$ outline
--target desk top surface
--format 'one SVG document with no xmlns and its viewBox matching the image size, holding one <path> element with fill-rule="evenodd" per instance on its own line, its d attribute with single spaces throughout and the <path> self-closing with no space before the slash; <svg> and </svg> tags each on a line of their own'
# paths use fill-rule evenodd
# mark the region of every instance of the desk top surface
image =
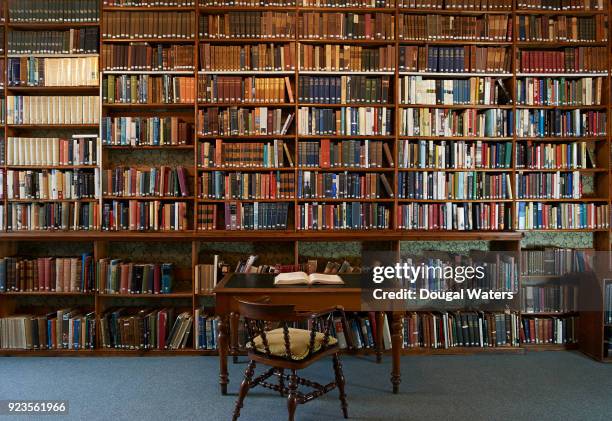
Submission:
<svg viewBox="0 0 612 421">
<path fill-rule="evenodd" d="M 347 291 L 361 288 L 360 284 L 361 278 L 360 274 L 344 274 L 340 275 L 346 284 L 342 285 L 316 285 L 310 286 L 304 285 L 274 286 L 274 275 L 270 274 L 253 274 L 233 273 L 225 276 L 215 289 L 217 293 L 222 292 L 227 289 L 236 290 L 244 290 L 253 289 L 260 290 L 264 289 L 282 292 L 291 292 L 297 290 L 308 292 L 335 291 L 341 290 Z"/>
</svg>

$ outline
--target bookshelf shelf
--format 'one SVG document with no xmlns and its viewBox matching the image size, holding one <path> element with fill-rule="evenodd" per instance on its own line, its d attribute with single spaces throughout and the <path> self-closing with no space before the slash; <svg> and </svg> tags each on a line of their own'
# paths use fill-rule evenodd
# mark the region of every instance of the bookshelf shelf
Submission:
<svg viewBox="0 0 612 421">
<path fill-rule="evenodd" d="M 465 355 L 485 353 L 500 353 L 523 354 L 525 349 L 518 347 L 456 347 L 447 349 L 441 348 L 436 349 L 434 348 L 406 348 L 402 349 L 402 355 L 428 355 L 432 354 L 447 355 Z"/>
<path fill-rule="evenodd" d="M 172 12 L 195 11 L 195 6 L 150 6 L 146 5 L 138 6 L 110 6 L 104 5 L 102 7 L 102 11 L 149 11 L 153 12 L 157 11 L 164 12 Z"/>
<path fill-rule="evenodd" d="M 103 70 L 102 73 L 104 75 L 185 75 L 194 76 L 194 70 Z"/>
<path fill-rule="evenodd" d="M 410 8 L 398 6 L 399 13 L 412 14 L 430 14 L 453 15 L 505 15 L 512 14 L 512 10 L 509 9 L 505 10 L 475 10 L 453 9 L 425 8 Z"/>
<path fill-rule="evenodd" d="M 139 108 L 143 109 L 172 108 L 193 108 L 195 103 L 132 103 L 102 103 L 102 106 L 106 108 Z"/>
<path fill-rule="evenodd" d="M 374 40 L 370 39 L 356 40 L 352 39 L 348 40 L 334 39 L 327 39 L 323 38 L 321 39 L 299 39 L 297 43 L 310 44 L 331 44 L 354 45 L 373 45 L 380 46 L 391 45 L 395 45 L 397 41 L 391 40 Z"/>
<path fill-rule="evenodd" d="M 282 167 L 278 168 L 272 167 L 256 167 L 242 166 L 240 167 L 198 167 L 197 170 L 202 172 L 209 171 L 214 171 L 237 172 L 274 172 L 278 171 L 283 172 L 292 172 L 296 169 L 292 167 Z M 313 170 L 310 167 L 309 170 Z"/>
<path fill-rule="evenodd" d="M 131 151 L 146 150 L 179 150 L 192 151 L 194 147 L 193 145 L 188 145 L 183 144 L 177 145 L 134 145 L 136 146 L 128 145 L 114 145 L 102 144 L 103 149 L 118 150 L 127 150 Z"/>
<path fill-rule="evenodd" d="M 93 297 L 96 295 L 92 292 L 69 292 L 47 291 L 11 291 L 7 292 L 0 293 L 0 295 L 5 296 L 17 296 L 15 297 L 24 296 L 59 296 L 57 297 L 64 296 L 72 296 Z"/>
<path fill-rule="evenodd" d="M 94 202 L 98 202 L 100 199 L 90 198 L 66 199 L 44 199 L 29 198 L 25 199 L 6 199 L 10 203 L 68 203 L 79 202 L 83 203 Z"/>
<path fill-rule="evenodd" d="M 288 71 L 278 70 L 246 70 L 236 71 L 232 70 L 220 71 L 206 71 L 200 70 L 197 74 L 204 75 L 208 74 L 217 75 L 295 75 L 295 70 Z M 304 74 L 303 71 L 299 73 Z"/>
<path fill-rule="evenodd" d="M 423 40 L 399 39 L 399 44 L 402 45 L 436 45 L 434 46 L 443 45 L 453 46 L 460 45 L 467 45 L 504 46 L 509 47 L 513 45 L 513 42 L 506 41 L 486 40 L 441 40 L 439 39 Z"/>
<path fill-rule="evenodd" d="M 206 38 L 200 37 L 198 41 L 201 43 L 220 44 L 235 43 L 240 43 L 244 44 L 255 43 L 290 43 L 294 42 L 293 37 L 287 37 L 275 38 L 271 37 L 253 38 Z"/>
<path fill-rule="evenodd" d="M 400 76 L 418 76 L 427 77 L 454 78 L 486 77 L 505 78 L 512 78 L 514 74 L 510 73 L 480 72 L 426 72 L 406 71 L 400 70 L 399 73 Z"/>
<path fill-rule="evenodd" d="M 195 198 L 192 196 L 123 196 L 105 195 L 101 198 L 104 200 L 127 200 L 150 201 L 177 201 L 192 200 Z"/>
<path fill-rule="evenodd" d="M 524 48 L 550 48 L 573 47 L 579 47 L 583 46 L 596 47 L 604 47 L 608 45 L 607 41 L 603 42 L 589 41 L 559 41 L 544 40 L 540 41 L 517 41 L 516 43 L 517 47 Z"/>
<path fill-rule="evenodd" d="M 143 42 L 159 44 L 185 44 L 192 43 L 196 40 L 193 38 L 172 38 L 167 38 L 108 38 L 100 40 L 103 43 L 126 43 Z"/>
<path fill-rule="evenodd" d="M 246 108 L 253 107 L 263 107 L 286 108 L 293 108 L 297 105 L 294 103 L 276 103 L 254 102 L 244 102 L 222 103 L 198 102 L 198 107 L 206 108 L 211 107 L 242 107 Z"/>
<path fill-rule="evenodd" d="M 161 299 L 184 298 L 192 298 L 193 294 L 190 292 L 186 293 L 177 292 L 173 293 L 163 293 L 158 294 L 144 293 L 137 294 L 123 293 L 115 293 L 111 294 L 107 293 L 98 293 L 97 296 L 104 299 L 121 298 L 147 299 L 155 298 L 156 299 Z"/>
<path fill-rule="evenodd" d="M 351 70 L 345 69 L 347 70 L 323 70 L 319 71 L 315 70 L 299 70 L 299 75 L 354 75 L 377 76 L 394 75 L 395 73 L 391 71 L 357 71 Z"/>
<path fill-rule="evenodd" d="M 99 54 L 87 53 L 10 53 L 5 57 L 10 58 L 28 57 L 45 58 L 74 58 L 95 57 L 99 57 Z"/>
<path fill-rule="evenodd" d="M 423 108 L 428 109 L 432 108 L 447 109 L 456 109 L 460 110 L 475 109 L 481 110 L 494 109 L 513 109 L 513 105 L 503 105 L 491 104 L 487 105 L 475 104 L 455 104 L 451 105 L 445 104 L 399 104 L 398 106 L 401 108 Z"/>
<path fill-rule="evenodd" d="M 54 30 L 70 28 L 98 27 L 100 22 L 65 22 L 61 23 L 43 22 L 31 22 L 27 23 L 15 22 L 9 22 L 6 26 L 11 29 L 20 30 Z"/>
<path fill-rule="evenodd" d="M 599 76 L 604 77 L 608 76 L 608 72 L 564 72 L 558 73 L 560 72 L 540 73 L 525 73 L 517 72 L 515 77 L 557 77 L 574 78 L 595 77 Z"/>
<path fill-rule="evenodd" d="M 99 167 L 96 165 L 40 165 L 32 164 L 30 165 L 7 165 L 6 167 L 10 169 L 57 169 L 61 170 L 78 169 L 94 169 Z"/>
<path fill-rule="evenodd" d="M 56 93 L 60 94 L 69 93 L 80 93 L 82 94 L 87 93 L 94 94 L 99 91 L 99 86 L 72 86 L 68 87 L 48 86 L 9 86 L 6 91 L 25 94 L 32 93 Z"/>
</svg>

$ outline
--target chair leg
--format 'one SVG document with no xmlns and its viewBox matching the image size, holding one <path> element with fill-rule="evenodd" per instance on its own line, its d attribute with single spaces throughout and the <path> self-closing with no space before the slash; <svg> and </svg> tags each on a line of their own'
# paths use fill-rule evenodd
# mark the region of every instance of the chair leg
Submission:
<svg viewBox="0 0 612 421">
<path fill-rule="evenodd" d="M 335 375 L 336 384 L 338 388 L 339 392 L 339 398 L 341 402 L 341 407 L 343 412 L 344 418 L 348 418 L 348 406 L 346 398 L 345 389 L 345 379 L 343 374 L 342 365 L 338 354 L 334 354 L 333 359 L 333 363 Z"/>
<path fill-rule="evenodd" d="M 288 389 L 289 387 L 288 404 L 288 421 L 294 421 L 294 418 L 297 405 L 297 389 L 298 385 L 297 380 L 296 370 L 292 369 L 289 378 L 289 382 Z"/>
<path fill-rule="evenodd" d="M 238 398 L 236 403 L 232 420 L 235 421 L 239 418 L 241 409 L 243 405 L 244 400 L 250 388 L 250 384 L 253 377 L 256 364 L 255 361 L 249 361 L 247 368 L 245 371 L 244 378 L 241 384 Z"/>
<path fill-rule="evenodd" d="M 279 378 L 280 396 L 283 397 L 284 397 L 284 389 L 285 385 L 284 380 L 284 370 L 285 369 L 281 368 L 279 369 L 278 370 Z"/>
</svg>

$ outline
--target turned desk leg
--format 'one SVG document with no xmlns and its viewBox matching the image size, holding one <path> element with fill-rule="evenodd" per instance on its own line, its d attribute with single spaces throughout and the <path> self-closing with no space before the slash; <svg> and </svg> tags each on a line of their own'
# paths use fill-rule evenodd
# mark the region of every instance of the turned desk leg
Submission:
<svg viewBox="0 0 612 421">
<path fill-rule="evenodd" d="M 220 371 L 219 378 L 220 387 L 222 395 L 227 395 L 227 385 L 229 382 L 227 358 L 229 349 L 228 338 L 228 318 L 225 314 L 219 317 L 218 327 L 219 367 Z"/>
<path fill-rule="evenodd" d="M 239 314 L 232 312 L 230 315 L 230 323 L 229 327 L 230 337 L 230 353 L 232 356 L 232 361 L 235 365 L 238 361 L 238 336 Z"/>
<path fill-rule="evenodd" d="M 384 312 L 375 312 L 376 326 L 376 363 L 382 363 L 382 356 L 384 351 L 383 330 L 384 332 L 383 326 L 385 314 Z"/>
<path fill-rule="evenodd" d="M 392 367 L 391 380 L 393 387 L 393 393 L 395 394 L 399 393 L 399 386 L 401 382 L 401 362 L 402 338 L 402 317 L 401 313 L 393 312 L 392 337 Z"/>
</svg>

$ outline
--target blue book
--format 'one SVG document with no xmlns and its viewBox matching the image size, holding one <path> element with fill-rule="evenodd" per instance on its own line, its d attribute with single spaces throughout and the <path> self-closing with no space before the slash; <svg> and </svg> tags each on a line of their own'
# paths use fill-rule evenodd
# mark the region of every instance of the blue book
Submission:
<svg viewBox="0 0 612 421">
<path fill-rule="evenodd" d="M 161 293 L 171 293 L 173 285 L 173 263 L 163 263 L 161 266 Z"/>
<path fill-rule="evenodd" d="M 7 262 L 5 258 L 1 258 L 3 259 L 0 259 L 0 292 L 4 292 L 6 291 L 6 287 L 7 279 L 6 281 L 7 275 Z"/>
</svg>

